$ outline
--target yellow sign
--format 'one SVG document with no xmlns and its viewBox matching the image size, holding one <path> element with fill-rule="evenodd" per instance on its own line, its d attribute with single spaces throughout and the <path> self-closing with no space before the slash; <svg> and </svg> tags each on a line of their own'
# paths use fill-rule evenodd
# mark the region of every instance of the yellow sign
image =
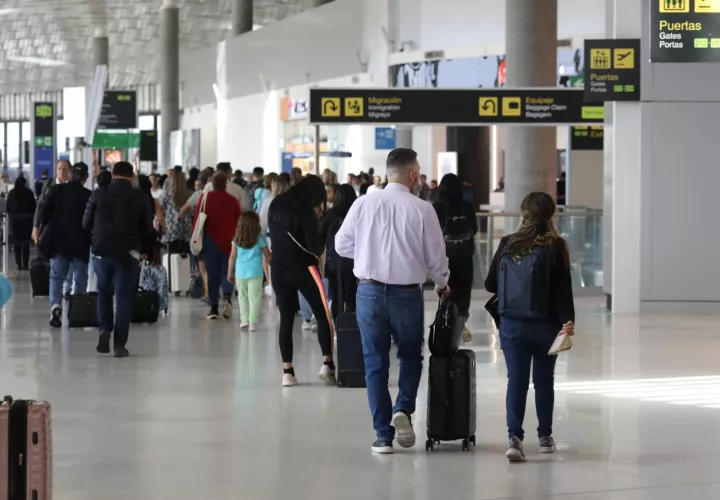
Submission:
<svg viewBox="0 0 720 500">
<path fill-rule="evenodd" d="M 614 69 L 634 69 L 634 57 L 635 53 L 634 49 L 630 48 L 626 49 L 619 49 L 615 48 L 613 52 L 614 56 Z"/>
<path fill-rule="evenodd" d="M 362 97 L 345 97 L 345 117 L 362 117 L 364 114 L 364 101 Z"/>
<path fill-rule="evenodd" d="M 590 65 L 591 69 L 612 69 L 611 58 L 611 53 L 610 49 L 601 48 L 599 49 L 591 49 L 591 58 Z"/>
<path fill-rule="evenodd" d="M 502 116 L 522 116 L 522 97 L 502 97 Z"/>
<path fill-rule="evenodd" d="M 47 118 L 52 117 L 53 111 L 52 107 L 48 105 L 37 105 L 35 109 L 35 116 L 41 118 Z"/>
<path fill-rule="evenodd" d="M 690 6 L 690 0 L 659 0 L 659 11 L 662 13 L 688 13 Z M 696 2 L 699 1 L 701 0 L 696 0 Z"/>
<path fill-rule="evenodd" d="M 479 116 L 498 116 L 498 97 L 479 97 Z"/>
<path fill-rule="evenodd" d="M 583 106 L 582 109 L 582 116 L 581 116 L 583 120 L 597 120 L 604 119 L 604 106 Z"/>
<path fill-rule="evenodd" d="M 720 0 L 695 0 L 695 13 L 720 13 Z"/>
<path fill-rule="evenodd" d="M 321 111 L 321 115 L 324 117 L 339 117 L 341 113 L 340 98 L 336 98 L 322 98 L 321 103 L 322 108 Z"/>
</svg>

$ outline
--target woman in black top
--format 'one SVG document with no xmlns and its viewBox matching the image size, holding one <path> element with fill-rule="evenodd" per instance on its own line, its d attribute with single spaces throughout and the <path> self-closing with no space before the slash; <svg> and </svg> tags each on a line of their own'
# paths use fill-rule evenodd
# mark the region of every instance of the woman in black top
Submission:
<svg viewBox="0 0 720 500">
<path fill-rule="evenodd" d="M 522 442 L 524 437 L 523 423 L 532 362 L 540 453 L 552 453 L 555 448 L 552 432 L 552 422 L 554 399 L 554 371 L 556 356 L 549 356 L 548 352 L 556 336 L 561 330 L 570 335 L 574 334 L 574 308 L 569 250 L 566 241 L 560 237 L 554 219 L 556 208 L 553 198 L 546 193 L 536 192 L 528 195 L 521 204 L 521 223 L 516 232 L 503 238 L 493 259 L 484 287 L 491 293 L 507 295 L 500 298 L 500 338 L 508 373 L 508 384 L 506 398 L 506 415 L 510 445 L 505 455 L 510 462 L 524 462 L 525 458 Z M 530 303 L 534 306 L 533 313 L 536 319 L 526 319 L 531 315 L 516 309 L 502 310 L 509 303 L 515 304 Z M 524 272 L 521 266 L 516 270 L 499 275 L 499 267 L 523 263 L 527 260 L 540 268 L 526 265 Z M 532 284 L 519 289 L 518 278 L 523 272 L 532 274 Z M 537 320 L 537 304 L 545 304 L 545 314 Z M 509 276 L 501 288 L 498 281 L 502 276 Z M 547 272 L 547 284 L 543 285 L 543 272 Z"/>
<path fill-rule="evenodd" d="M 336 188 L 333 208 L 321 219 L 320 224 L 321 239 L 326 243 L 327 257 L 325 268 L 325 276 L 328 280 L 330 287 L 330 294 L 332 301 L 332 316 L 335 320 L 338 314 L 346 309 L 355 312 L 357 288 L 357 280 L 353 274 L 354 260 L 340 257 L 335 250 L 335 237 L 357 196 L 352 185 L 345 184 Z M 340 306 L 340 287 L 342 287 L 344 304 Z"/>
<path fill-rule="evenodd" d="M 13 250 L 18 270 L 27 270 L 29 265 L 29 259 L 30 243 L 33 224 L 33 218 L 36 208 L 36 203 L 35 196 L 32 190 L 27 187 L 27 182 L 24 177 L 20 176 L 16 179 L 13 189 L 8 193 L 6 207 L 9 218 L 9 224 L 13 239 Z"/>
<path fill-rule="evenodd" d="M 473 256 L 475 252 L 475 236 L 479 230 L 473 206 L 464 200 L 462 194 L 463 185 L 458 176 L 453 174 L 447 174 L 442 179 L 437 191 L 437 200 L 433 205 L 437 213 L 444 236 L 450 274 L 448 285 L 452 294 L 451 299 L 457 304 L 459 314 L 467 319 L 469 315 L 473 277 Z M 472 340 L 470 334 L 466 327 L 464 337 L 465 342 Z"/>
<path fill-rule="evenodd" d="M 335 384 L 335 369 L 332 357 L 333 330 L 328 304 L 318 266 L 319 257 L 323 253 L 324 245 L 319 229 L 318 219 L 326 202 L 326 191 L 322 180 L 315 175 L 300 179 L 286 192 L 275 198 L 269 210 L 268 225 L 272 243 L 271 280 L 280 312 L 279 342 L 283 364 L 283 387 L 293 386 L 297 384 L 293 367 L 293 324 L 298 307 L 298 291 L 302 294 L 310 306 L 317 321 L 318 338 L 324 361 L 318 376 L 329 385 Z"/>
</svg>

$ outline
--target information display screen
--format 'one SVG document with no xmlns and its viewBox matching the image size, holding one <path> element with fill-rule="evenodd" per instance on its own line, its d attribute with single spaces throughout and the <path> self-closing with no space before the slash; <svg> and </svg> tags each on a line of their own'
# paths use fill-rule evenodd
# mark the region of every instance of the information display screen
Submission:
<svg viewBox="0 0 720 500">
<path fill-rule="evenodd" d="M 136 91 L 109 91 L 104 93 L 101 115 L 99 121 L 98 128 L 113 129 L 131 129 L 138 128 L 138 121 Z"/>
</svg>

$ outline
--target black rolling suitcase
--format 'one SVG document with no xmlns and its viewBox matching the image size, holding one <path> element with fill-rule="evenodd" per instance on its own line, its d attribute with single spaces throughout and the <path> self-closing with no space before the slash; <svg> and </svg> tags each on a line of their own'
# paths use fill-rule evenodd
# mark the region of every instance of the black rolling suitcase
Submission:
<svg viewBox="0 0 720 500">
<path fill-rule="evenodd" d="M 339 387 L 354 387 L 359 388 L 366 387 L 365 376 L 365 366 L 361 335 L 357 322 L 355 311 L 346 311 L 343 290 L 342 273 L 338 269 L 337 285 L 339 289 L 337 296 L 339 301 L 338 308 L 339 313 L 336 320 L 337 354 L 337 383 Z"/>
<path fill-rule="evenodd" d="M 90 292 L 83 294 L 77 294 L 71 295 L 68 301 L 68 311 L 67 309 L 68 325 L 71 328 L 77 328 L 98 327 L 98 294 L 95 292 Z"/>
<path fill-rule="evenodd" d="M 471 444 L 475 446 L 476 416 L 476 365 L 475 352 L 470 350 L 459 350 L 454 355 L 446 356 L 431 355 L 430 359 L 428 399 L 427 432 L 426 450 L 433 450 L 435 445 L 443 441 L 462 440 L 462 451 L 469 451 Z"/>
<path fill-rule="evenodd" d="M 48 260 L 39 257 L 32 260 L 30 264 L 30 273 L 32 293 L 32 297 L 45 297 L 49 296 L 50 264 Z"/>
<path fill-rule="evenodd" d="M 138 290 L 133 298 L 132 302 L 131 323 L 144 323 L 153 324 L 157 322 L 159 318 L 160 308 L 160 297 L 158 293 L 154 291 L 148 291 L 142 289 Z"/>
</svg>

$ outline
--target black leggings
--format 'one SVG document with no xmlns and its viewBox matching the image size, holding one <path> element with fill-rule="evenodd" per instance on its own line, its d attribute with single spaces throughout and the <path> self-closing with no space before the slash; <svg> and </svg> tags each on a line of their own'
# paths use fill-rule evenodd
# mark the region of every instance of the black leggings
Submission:
<svg viewBox="0 0 720 500">
<path fill-rule="evenodd" d="M 459 314 L 465 318 L 469 317 L 469 310 L 470 306 L 473 281 L 473 257 L 465 257 L 461 258 L 449 258 L 449 267 L 450 275 L 448 284 L 451 290 L 452 295 L 452 299 L 457 305 Z"/>
<path fill-rule="evenodd" d="M 283 267 L 272 266 L 271 275 L 272 285 L 280 312 L 279 343 L 283 363 L 292 363 L 293 357 L 293 327 L 298 305 L 298 292 L 302 293 L 312 310 L 317 322 L 318 338 L 323 356 L 332 356 L 333 331 L 321 276 L 317 267 L 288 269 Z"/>
</svg>

